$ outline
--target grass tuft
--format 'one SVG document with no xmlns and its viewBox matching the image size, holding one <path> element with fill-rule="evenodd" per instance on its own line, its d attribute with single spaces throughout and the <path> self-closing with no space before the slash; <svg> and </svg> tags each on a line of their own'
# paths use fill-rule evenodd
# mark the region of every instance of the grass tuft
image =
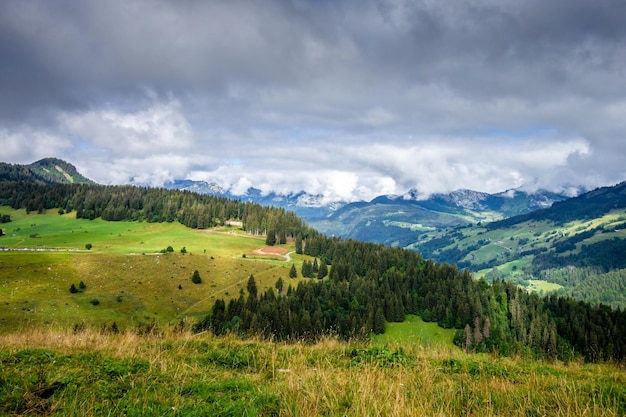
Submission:
<svg viewBox="0 0 626 417">
<path fill-rule="evenodd" d="M 88 328 L 76 333 L 70 330 L 32 329 L 0 336 L 0 415 L 91 415 L 198 416 L 202 415 L 295 416 L 343 415 L 420 416 L 464 415 L 469 416 L 526 416 L 533 415 L 580 416 L 626 416 L 626 374 L 623 368 L 610 364 L 548 363 L 478 354 L 467 354 L 461 351 L 408 344 L 394 347 L 342 342 L 329 337 L 313 345 L 301 342 L 279 343 L 257 339 L 242 340 L 233 336 L 216 337 L 209 334 L 194 335 L 171 327 L 163 327 L 159 333 L 139 335 L 135 332 L 108 333 Z"/>
</svg>

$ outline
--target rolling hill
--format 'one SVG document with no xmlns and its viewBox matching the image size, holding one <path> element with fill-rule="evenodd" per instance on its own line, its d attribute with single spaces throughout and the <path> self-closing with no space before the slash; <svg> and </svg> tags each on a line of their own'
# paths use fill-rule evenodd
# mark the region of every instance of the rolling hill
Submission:
<svg viewBox="0 0 626 417">
<path fill-rule="evenodd" d="M 511 190 L 496 194 L 490 194 L 467 190 L 459 190 L 446 194 L 435 194 L 423 199 L 418 190 L 412 190 L 401 196 L 380 196 L 369 202 L 350 203 L 331 213 L 325 218 L 311 218 L 306 221 L 321 232 L 338 236 L 402 247 L 407 246 L 424 236 L 445 228 L 504 219 L 517 215 L 548 207 L 554 203 L 566 199 L 565 195 L 542 191 L 531 194 L 520 190 Z"/>
<path fill-rule="evenodd" d="M 555 289 L 564 295 L 575 295 L 580 299 L 622 307 L 626 307 L 626 182 L 610 187 L 603 187 L 560 202 L 555 202 L 551 207 L 481 225 L 451 227 L 438 233 L 432 233 L 411 244 L 410 248 L 439 261 L 454 263 L 487 278 L 511 279 L 531 289 Z M 556 285 L 549 287 L 542 286 L 542 280 Z"/>
<path fill-rule="evenodd" d="M 11 164 L 0 162 L 0 181 L 19 181 L 32 182 L 40 184 L 52 184 L 56 183 L 67 184 L 79 183 L 94 184 L 93 181 L 85 177 L 77 171 L 76 167 L 65 161 L 55 158 L 45 158 L 28 165 Z"/>
</svg>

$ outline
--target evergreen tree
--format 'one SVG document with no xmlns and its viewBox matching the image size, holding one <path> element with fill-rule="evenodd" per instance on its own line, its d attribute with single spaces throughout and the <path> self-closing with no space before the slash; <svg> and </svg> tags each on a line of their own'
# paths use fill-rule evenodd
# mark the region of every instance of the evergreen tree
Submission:
<svg viewBox="0 0 626 417">
<path fill-rule="evenodd" d="M 303 252 L 303 240 L 301 232 L 296 234 L 295 243 L 296 253 L 298 254 L 302 254 Z"/>
<path fill-rule="evenodd" d="M 194 284 L 200 284 L 202 281 L 201 277 L 198 270 L 195 270 L 193 273 L 192 277 L 191 279 Z"/>
<path fill-rule="evenodd" d="M 306 260 L 304 260 L 302 266 L 301 273 L 302 271 L 302 276 L 306 278 L 310 278 L 312 273 L 312 265 L 310 261 Z"/>
<path fill-rule="evenodd" d="M 276 243 L 276 234 L 274 230 L 273 229 L 269 229 L 267 233 L 266 240 L 265 242 L 267 246 L 274 246 Z"/>
<path fill-rule="evenodd" d="M 372 329 L 375 334 L 383 334 L 385 331 L 385 318 L 383 310 L 381 307 L 378 307 L 375 312 L 373 320 L 373 329 Z"/>
<path fill-rule="evenodd" d="M 297 271 L 295 267 L 295 263 L 294 265 L 293 263 L 289 273 L 289 277 L 292 278 L 297 278 Z"/>
<path fill-rule="evenodd" d="M 328 275 L 328 268 L 326 262 L 322 259 L 320 263 L 319 269 L 317 274 L 317 278 L 320 279 L 322 279 Z"/>
<path fill-rule="evenodd" d="M 75 284 L 72 283 L 70 287 L 70 293 L 74 294 L 79 292 L 80 291 L 76 288 Z"/>
<path fill-rule="evenodd" d="M 276 288 L 279 294 L 281 294 L 283 290 L 284 286 L 284 281 L 280 278 L 276 281 L 275 285 L 275 289 Z"/>
<path fill-rule="evenodd" d="M 250 296 L 252 298 L 256 299 L 258 295 L 258 291 L 256 283 L 254 278 L 253 275 L 250 275 L 249 278 L 247 285 L 247 289 Z"/>
</svg>

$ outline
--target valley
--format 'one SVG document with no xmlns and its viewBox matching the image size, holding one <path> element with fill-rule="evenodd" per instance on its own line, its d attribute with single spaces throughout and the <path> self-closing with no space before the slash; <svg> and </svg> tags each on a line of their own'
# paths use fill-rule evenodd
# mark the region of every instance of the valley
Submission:
<svg viewBox="0 0 626 417">
<path fill-rule="evenodd" d="M 0 358 L 5 365 L 0 370 L 0 412 L 7 414 L 79 415 L 112 412 L 130 415 L 414 415 L 621 415 L 625 413 L 623 361 L 626 356 L 626 315 L 612 303 L 593 304 L 544 293 L 576 288 L 580 300 L 603 287 L 617 293 L 622 258 L 609 255 L 622 249 L 624 217 L 619 188 L 606 188 L 585 196 L 588 210 L 581 209 L 579 200 L 507 218 L 495 213 L 448 210 L 448 225 L 440 207 L 418 208 L 442 224 L 437 226 L 401 216 L 408 210 L 397 207 L 381 221 L 373 211 L 365 226 L 398 227 L 420 235 L 411 249 L 320 234 L 287 210 L 182 191 L 131 187 L 0 181 L 0 249 Z M 452 265 L 431 260 L 448 256 Z M 471 215 L 482 219 L 471 226 Z M 378 201 L 387 210 L 394 204 Z M 310 278 L 302 278 L 306 264 Z"/>
</svg>

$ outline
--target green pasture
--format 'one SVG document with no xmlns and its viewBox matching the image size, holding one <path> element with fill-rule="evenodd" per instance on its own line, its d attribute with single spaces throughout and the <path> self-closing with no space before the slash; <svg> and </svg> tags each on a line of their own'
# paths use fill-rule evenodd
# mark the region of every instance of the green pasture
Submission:
<svg viewBox="0 0 626 417">
<path fill-rule="evenodd" d="M 288 284 L 297 284 L 297 280 L 288 277 L 293 262 L 299 271 L 304 256 L 291 253 L 289 262 L 284 256 L 265 257 L 252 254 L 254 249 L 265 246 L 264 238 L 239 233 L 233 228 L 194 230 L 175 223 L 106 222 L 99 220 L 77 220 L 69 215 L 47 214 L 40 215 L 10 212 L 13 221 L 2 225 L 7 235 L 0 237 L 0 247 L 11 248 L 0 253 L 0 332 L 14 330 L 23 326 L 69 326 L 82 322 L 100 325 L 115 323 L 119 326 L 135 326 L 143 322 L 173 323 L 182 319 L 202 317 L 208 313 L 216 299 L 238 297 L 241 290 L 245 290 L 249 276 L 253 274 L 260 292 L 273 287 L 280 277 Z M 199 271 L 203 283 L 193 284 L 190 278 L 195 270 Z M 78 287 L 81 280 L 86 286 L 83 292 L 70 293 L 71 284 Z M 164 254 L 159 251 L 172 245 L 174 252 Z M 94 245 L 90 251 L 85 250 L 86 243 Z M 289 243 L 285 248 L 293 252 L 293 244 Z M 186 253 L 180 251 L 184 246 Z"/>
<path fill-rule="evenodd" d="M 0 238 L 0 247 L 17 248 L 72 249 L 85 251 L 85 245 L 92 244 L 92 251 L 119 253 L 154 253 L 171 246 L 177 251 L 185 247 L 188 252 L 205 253 L 221 256 L 240 255 L 264 244 L 263 239 L 237 233 L 236 228 L 228 227 L 217 230 L 193 230 L 178 223 L 110 222 L 99 219 L 92 220 L 76 219 L 74 213 L 59 215 L 50 211 L 45 214 L 34 214 L 26 215 L 23 210 L 11 211 L 0 209 L 0 213 L 10 214 L 13 221 L 2 225 L 6 235 Z"/>
<path fill-rule="evenodd" d="M 371 345 L 378 346 L 392 344 L 402 344 L 419 345 L 427 347 L 435 347 L 456 348 L 453 344 L 453 338 L 455 333 L 455 329 L 446 329 L 439 327 L 437 323 L 429 322 L 424 322 L 420 316 L 408 315 L 403 323 L 386 323 L 385 333 L 378 335 L 372 335 Z"/>
<path fill-rule="evenodd" d="M 564 288 L 561 285 L 543 280 L 530 280 L 528 289 L 540 293 L 546 294 Z"/>
</svg>

